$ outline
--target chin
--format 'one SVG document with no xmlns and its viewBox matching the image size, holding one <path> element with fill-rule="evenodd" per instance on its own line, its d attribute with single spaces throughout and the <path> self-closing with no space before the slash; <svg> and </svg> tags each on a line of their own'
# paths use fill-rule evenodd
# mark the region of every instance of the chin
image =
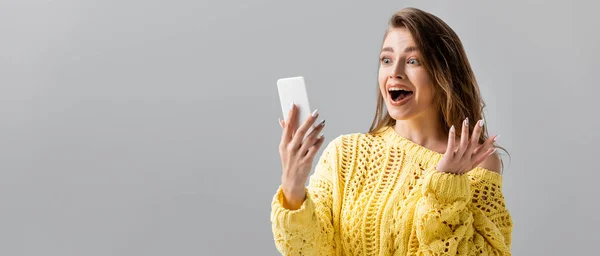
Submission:
<svg viewBox="0 0 600 256">
<path fill-rule="evenodd" d="M 388 110 L 388 114 L 395 120 L 406 120 L 410 119 L 414 116 L 411 112 L 406 110 L 407 109 L 399 109 L 395 107 L 388 107 L 387 110 Z"/>
</svg>

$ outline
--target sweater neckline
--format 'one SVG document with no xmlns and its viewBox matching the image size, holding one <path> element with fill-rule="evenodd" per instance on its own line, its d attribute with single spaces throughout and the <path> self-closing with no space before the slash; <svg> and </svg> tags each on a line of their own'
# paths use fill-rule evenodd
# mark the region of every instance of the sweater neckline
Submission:
<svg viewBox="0 0 600 256">
<path fill-rule="evenodd" d="M 408 151 L 415 157 L 425 162 L 433 162 L 437 163 L 442 158 L 444 154 L 433 150 L 419 144 L 411 140 L 400 135 L 394 130 L 393 126 L 388 126 L 381 131 L 382 137 L 390 147 L 403 149 Z"/>
<path fill-rule="evenodd" d="M 425 165 L 425 167 L 435 167 L 439 161 L 440 161 L 444 154 L 440 153 L 416 143 L 400 135 L 394 130 L 393 126 L 388 126 L 381 129 L 379 134 L 390 148 L 399 149 L 404 151 L 414 160 Z M 490 171 L 482 167 L 476 167 L 469 173 L 472 175 L 479 176 L 483 179 L 492 180 L 501 187 L 502 182 L 502 178 L 501 174 Z"/>
</svg>

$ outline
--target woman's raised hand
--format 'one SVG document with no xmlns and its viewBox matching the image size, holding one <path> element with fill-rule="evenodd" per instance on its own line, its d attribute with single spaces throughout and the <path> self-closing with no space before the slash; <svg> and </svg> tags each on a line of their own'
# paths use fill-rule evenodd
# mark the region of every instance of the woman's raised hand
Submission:
<svg viewBox="0 0 600 256">
<path fill-rule="evenodd" d="M 456 138 L 454 125 L 450 129 L 446 152 L 438 163 L 437 170 L 441 172 L 456 174 L 463 174 L 471 170 L 477 166 L 497 150 L 492 146 L 499 136 L 495 136 L 490 138 L 482 144 L 479 143 L 479 138 L 481 134 L 484 123 L 484 120 L 479 120 L 475 126 L 473 133 L 469 139 L 469 121 L 467 117 L 463 122 L 462 133 L 460 137 L 460 141 L 458 145 L 455 143 Z"/>
<path fill-rule="evenodd" d="M 305 198 L 305 185 L 311 171 L 315 156 L 322 145 L 324 141 L 323 133 L 319 134 L 325 126 L 325 119 L 314 126 L 313 126 L 318 116 L 318 110 L 316 110 L 297 128 L 295 124 L 298 117 L 298 110 L 293 103 L 288 114 L 287 122 L 280 119 L 279 121 L 282 128 L 282 135 L 279 150 L 282 166 L 282 188 L 285 199 L 284 206 L 289 209 L 298 209 L 302 204 Z M 313 130 L 309 131 L 312 126 Z"/>
</svg>

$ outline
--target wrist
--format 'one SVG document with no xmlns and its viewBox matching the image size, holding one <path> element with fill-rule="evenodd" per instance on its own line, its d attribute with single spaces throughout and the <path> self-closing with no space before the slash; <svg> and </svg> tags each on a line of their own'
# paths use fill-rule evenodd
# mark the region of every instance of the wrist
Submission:
<svg viewBox="0 0 600 256">
<path fill-rule="evenodd" d="M 295 188 L 293 188 L 289 189 L 284 186 L 282 186 L 282 204 L 284 208 L 292 210 L 296 210 L 300 208 L 304 202 L 306 198 L 306 191 L 304 187 L 300 188 L 301 189 Z"/>
<path fill-rule="evenodd" d="M 436 171 L 430 173 L 424 178 L 422 190 L 423 195 L 428 196 L 432 196 L 443 202 L 452 202 L 458 200 L 466 201 L 470 196 L 470 185 L 468 176 L 463 174 L 456 174 Z"/>
<path fill-rule="evenodd" d="M 295 200 L 299 200 L 299 198 L 304 198 L 305 194 L 305 187 L 303 186 L 287 186 L 284 184 L 282 184 L 282 191 L 286 199 Z"/>
<path fill-rule="evenodd" d="M 303 182 L 301 183 L 296 181 L 296 179 L 291 178 L 287 178 L 282 176 L 281 183 L 282 190 L 288 195 L 295 194 L 299 194 L 304 193 L 305 187 L 305 183 Z"/>
<path fill-rule="evenodd" d="M 449 174 L 458 175 L 464 174 L 465 172 L 460 171 L 456 171 L 448 170 L 444 168 L 439 168 L 437 165 L 433 170 L 439 173 Z"/>
</svg>

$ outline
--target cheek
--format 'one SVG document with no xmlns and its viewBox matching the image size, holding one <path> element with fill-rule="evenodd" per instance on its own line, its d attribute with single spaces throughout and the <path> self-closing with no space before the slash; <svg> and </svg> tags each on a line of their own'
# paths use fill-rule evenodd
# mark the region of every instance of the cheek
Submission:
<svg viewBox="0 0 600 256">
<path fill-rule="evenodd" d="M 386 78 L 385 74 L 384 69 L 380 67 L 378 71 L 378 80 L 380 83 L 385 80 L 385 76 Z"/>
<path fill-rule="evenodd" d="M 420 93 L 421 95 L 429 97 L 428 95 L 432 94 L 433 89 L 433 85 L 430 78 L 428 73 L 422 68 L 412 70 L 411 71 L 409 75 L 413 84 L 417 89 Z"/>
<path fill-rule="evenodd" d="M 387 81 L 387 77 L 381 68 L 380 67 L 378 74 L 378 81 L 379 87 L 382 93 L 384 93 L 385 87 L 385 85 Z"/>
</svg>

